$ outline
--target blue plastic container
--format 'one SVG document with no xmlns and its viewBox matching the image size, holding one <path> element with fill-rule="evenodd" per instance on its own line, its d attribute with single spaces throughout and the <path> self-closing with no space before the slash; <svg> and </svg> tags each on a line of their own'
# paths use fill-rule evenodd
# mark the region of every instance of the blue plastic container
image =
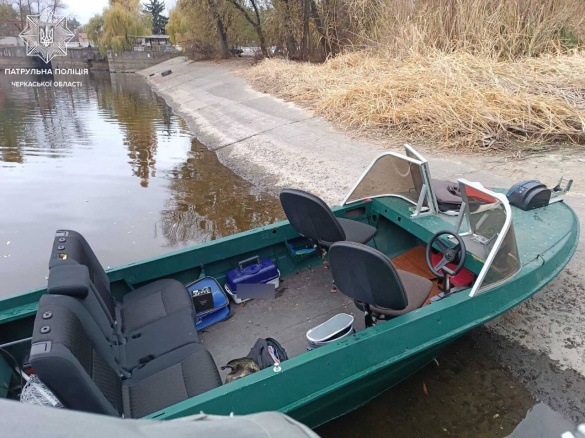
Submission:
<svg viewBox="0 0 585 438">
<path fill-rule="evenodd" d="M 216 323 L 224 320 L 228 318 L 230 314 L 229 300 L 221 285 L 212 277 L 205 277 L 186 286 L 191 295 L 193 291 L 207 287 L 211 288 L 214 307 L 212 309 L 196 314 L 196 330 L 199 331 Z"/>
<path fill-rule="evenodd" d="M 225 287 L 226 291 L 237 304 L 244 301 L 237 297 L 237 289 L 239 284 L 262 284 L 273 283 L 276 289 L 279 285 L 280 273 L 274 263 L 269 259 L 261 259 L 257 256 L 239 262 L 238 267 L 226 273 L 226 282 Z"/>
</svg>

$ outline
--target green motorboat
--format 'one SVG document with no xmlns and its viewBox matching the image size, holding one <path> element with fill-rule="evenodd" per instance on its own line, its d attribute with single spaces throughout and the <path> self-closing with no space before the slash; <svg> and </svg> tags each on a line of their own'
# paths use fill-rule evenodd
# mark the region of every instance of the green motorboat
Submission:
<svg viewBox="0 0 585 438">
<path fill-rule="evenodd" d="M 109 270 L 102 276 L 88 245 L 80 237 L 78 250 L 68 245 L 78 234 L 68 230 L 58 230 L 52 252 L 48 287 L 0 300 L 0 396 L 18 401 L 25 380 L 22 363 L 31 361 L 32 369 L 66 408 L 121 416 L 172 419 L 200 413 L 244 415 L 264 411 L 280 411 L 314 428 L 361 406 L 428 364 L 450 343 L 468 331 L 500 315 L 531 297 L 559 274 L 575 252 L 580 231 L 576 214 L 562 199 L 567 189 L 555 187 L 544 206 L 524 211 L 511 205 L 504 191 L 461 179 L 454 183 L 432 179 L 427 161 L 408 146 L 405 155 L 389 152 L 377 157 L 351 190 L 341 206 L 332 209 L 335 219 L 320 238 L 320 215 L 331 220 L 317 198 L 306 194 L 299 204 L 287 205 L 286 197 L 281 197 L 288 220 Z M 257 256 L 275 263 L 282 280 L 273 297 L 231 305 L 231 317 L 196 334 L 192 313 L 187 320 L 175 298 L 191 300 L 184 286 L 204 277 L 213 277 L 223 286 L 227 275 L 240 261 Z M 232 360 L 245 356 L 259 337 L 277 339 L 289 355 L 284 362 L 221 385 L 228 371 L 218 369 Z M 353 332 L 308 350 L 307 332 L 339 314 L 354 316 Z M 181 342 L 182 336 L 195 337 L 195 343 Z"/>
</svg>

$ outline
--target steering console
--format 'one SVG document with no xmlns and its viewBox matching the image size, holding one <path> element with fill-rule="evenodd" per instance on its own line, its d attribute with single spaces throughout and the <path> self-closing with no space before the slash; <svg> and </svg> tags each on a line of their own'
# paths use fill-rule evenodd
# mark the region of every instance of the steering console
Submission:
<svg viewBox="0 0 585 438">
<path fill-rule="evenodd" d="M 430 271 L 440 279 L 444 277 L 444 272 L 452 276 L 453 276 L 460 272 L 464 265 L 466 257 L 466 249 L 464 241 L 459 234 L 444 230 L 434 234 L 428 243 L 426 249 L 426 261 Z M 431 250 L 435 244 L 443 256 L 441 260 L 434 266 L 431 260 Z M 444 236 L 452 236 L 457 240 L 457 244 L 453 247 L 450 247 L 440 239 Z M 456 267 L 452 270 L 446 266 L 450 263 L 457 263 Z"/>
</svg>

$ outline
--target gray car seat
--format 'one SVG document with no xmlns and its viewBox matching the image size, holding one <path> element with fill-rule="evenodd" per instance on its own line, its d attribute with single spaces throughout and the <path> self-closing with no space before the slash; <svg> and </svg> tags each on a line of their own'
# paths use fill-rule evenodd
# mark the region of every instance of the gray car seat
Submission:
<svg viewBox="0 0 585 438">
<path fill-rule="evenodd" d="M 68 296 L 46 295 L 41 298 L 34 325 L 30 358 L 32 367 L 39 377 L 69 409 L 135 418 L 142 417 L 221 385 L 221 380 L 216 366 L 209 352 L 199 343 L 188 344 L 155 359 L 129 372 L 120 367 L 108 342 L 85 308 L 78 300 Z"/>
<path fill-rule="evenodd" d="M 168 352 L 187 344 L 198 342 L 193 315 L 194 311 L 192 301 L 185 287 L 180 282 L 173 280 L 157 281 L 134 290 L 125 296 L 121 304 L 115 301 L 109 289 L 109 279 L 86 240 L 78 232 L 59 230 L 55 239 L 51 256 L 48 289 L 49 294 L 64 295 L 76 298 L 87 310 L 107 340 L 113 345 L 118 363 L 125 369 L 130 370 Z"/>
</svg>

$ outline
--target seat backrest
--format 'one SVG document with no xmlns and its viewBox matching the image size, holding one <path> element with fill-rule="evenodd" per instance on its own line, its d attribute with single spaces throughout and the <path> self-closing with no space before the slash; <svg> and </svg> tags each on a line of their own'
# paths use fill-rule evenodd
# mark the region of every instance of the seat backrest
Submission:
<svg viewBox="0 0 585 438">
<path fill-rule="evenodd" d="M 48 285 L 47 290 L 50 295 L 62 295 L 72 297 L 79 301 L 86 309 L 100 329 L 105 337 L 111 340 L 119 340 L 119 334 L 115 322 L 110 313 L 90 279 L 88 268 L 71 259 L 72 260 L 65 260 L 50 269 L 48 279 Z"/>
<path fill-rule="evenodd" d="M 57 230 L 55 236 L 51 256 L 49 263 L 49 269 L 65 264 L 73 260 L 82 265 L 87 266 L 90 279 L 112 319 L 115 319 L 115 302 L 111 294 L 109 278 L 97 258 L 95 254 L 86 240 L 80 233 L 70 230 Z"/>
<path fill-rule="evenodd" d="M 109 345 L 94 322 L 79 301 L 71 297 L 54 295 L 44 295 L 39 302 L 39 306 L 34 324 L 30 357 L 32 368 L 42 381 L 53 391 L 66 407 L 76 410 L 120 416 L 123 411 L 122 391 L 120 374 L 123 373 L 117 365 Z"/>
<path fill-rule="evenodd" d="M 335 242 L 340 241 L 344 241 L 346 238 L 345 232 L 331 210 L 323 200 L 310 193 L 299 190 L 291 189 L 285 189 L 280 194 L 280 200 L 284 211 L 289 221 L 294 229 L 303 236 L 316 241 Z"/>
<path fill-rule="evenodd" d="M 383 253 L 368 246 L 353 242 L 337 242 L 330 247 L 329 258 L 333 278 L 338 289 L 347 296 L 358 302 L 382 308 L 397 310 L 404 310 L 407 306 L 408 302 L 403 285 L 391 261 Z"/>
</svg>

